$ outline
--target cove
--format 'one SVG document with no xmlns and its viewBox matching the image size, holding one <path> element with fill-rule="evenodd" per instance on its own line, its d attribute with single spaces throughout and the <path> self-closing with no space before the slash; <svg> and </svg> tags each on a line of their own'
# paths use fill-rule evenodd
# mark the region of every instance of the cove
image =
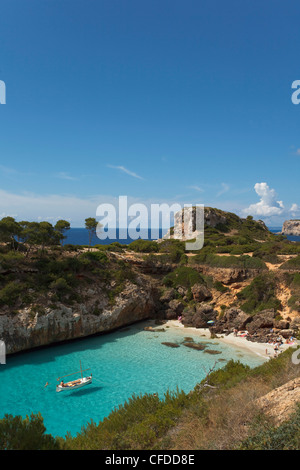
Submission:
<svg viewBox="0 0 300 470">
<path fill-rule="evenodd" d="M 208 348 L 220 351 L 219 355 L 212 355 L 183 346 L 184 334 L 173 329 L 167 329 L 163 332 L 144 331 L 144 327 L 154 323 L 143 322 L 111 333 L 91 337 L 7 357 L 7 363 L 0 366 L 0 394 L 1 398 L 0 419 L 6 414 L 25 416 L 32 413 L 42 413 L 47 432 L 55 436 L 65 436 L 68 431 L 73 436 L 91 420 L 97 423 L 134 394 L 157 393 L 161 399 L 167 390 L 174 391 L 178 388 L 188 392 L 205 377 L 208 370 L 217 361 L 216 368 L 221 368 L 231 359 L 237 360 L 252 367 L 258 366 L 264 362 L 263 358 L 214 340 L 204 340 L 194 337 L 196 342 L 208 343 Z M 81 389 L 57 393 L 55 389 L 58 377 L 78 371 L 80 360 L 84 369 L 90 368 L 93 375 L 93 383 Z M 160 344 L 164 342 L 177 343 L 179 347 L 173 348 Z M 47 381 L 49 385 L 44 387 Z"/>
</svg>

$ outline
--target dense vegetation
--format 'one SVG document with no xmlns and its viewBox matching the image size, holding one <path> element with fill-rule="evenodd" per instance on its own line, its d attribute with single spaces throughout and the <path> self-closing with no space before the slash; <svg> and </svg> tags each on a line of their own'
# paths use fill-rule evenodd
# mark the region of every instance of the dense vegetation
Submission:
<svg viewBox="0 0 300 470">
<path fill-rule="evenodd" d="M 237 294 L 238 299 L 244 302 L 240 306 L 243 311 L 247 313 L 255 314 L 257 312 L 267 309 L 275 309 L 275 311 L 281 308 L 280 301 L 276 297 L 275 291 L 276 289 L 276 279 L 274 275 L 269 273 L 267 273 L 258 276 L 247 286 Z"/>
<path fill-rule="evenodd" d="M 222 268 L 231 268 L 254 269 L 267 269 L 265 263 L 259 258 L 255 258 L 247 255 L 235 256 L 220 256 L 213 254 L 205 253 L 201 253 L 194 256 L 191 261 L 192 264 L 202 264 L 207 265 L 211 267 Z"/>
<path fill-rule="evenodd" d="M 90 251 L 82 248 L 75 251 L 73 247 L 61 247 L 56 245 L 41 249 L 40 245 L 32 247 L 29 256 L 27 249 L 21 245 L 17 250 L 11 250 L 10 243 L 0 246 L 0 307 L 8 307 L 10 311 L 16 313 L 21 308 L 31 305 L 31 311 L 33 315 L 38 311 L 42 313 L 45 306 L 55 307 L 57 302 L 62 302 L 66 305 L 71 305 L 75 302 L 84 302 L 84 288 L 89 286 L 91 282 L 96 282 L 101 285 L 112 303 L 116 295 L 123 290 L 125 280 L 135 281 L 135 275 L 130 266 L 122 261 L 109 255 L 109 250 Z M 115 284 L 113 289 L 108 287 L 113 280 Z"/>
</svg>

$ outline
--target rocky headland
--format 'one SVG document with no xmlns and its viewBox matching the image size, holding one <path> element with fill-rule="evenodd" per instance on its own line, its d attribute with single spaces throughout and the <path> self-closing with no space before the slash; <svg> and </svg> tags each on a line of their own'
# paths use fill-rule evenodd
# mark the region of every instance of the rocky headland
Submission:
<svg viewBox="0 0 300 470">
<path fill-rule="evenodd" d="M 284 222 L 282 229 L 282 234 L 287 235 L 296 236 L 300 236 L 300 220 L 288 220 Z"/>
<path fill-rule="evenodd" d="M 136 284 L 127 282 L 122 292 L 117 296 L 112 306 L 108 297 L 98 285 L 92 285 L 85 293 L 85 301 L 71 306 L 59 301 L 55 307 L 45 302 L 43 308 L 35 309 L 30 306 L 20 309 L 18 313 L 10 314 L 0 313 L 0 338 L 5 342 L 7 355 L 29 349 L 102 333 L 106 333 L 133 323 L 153 317 L 155 309 L 155 289 L 149 284 L 145 287 L 144 280 L 140 278 Z"/>
</svg>

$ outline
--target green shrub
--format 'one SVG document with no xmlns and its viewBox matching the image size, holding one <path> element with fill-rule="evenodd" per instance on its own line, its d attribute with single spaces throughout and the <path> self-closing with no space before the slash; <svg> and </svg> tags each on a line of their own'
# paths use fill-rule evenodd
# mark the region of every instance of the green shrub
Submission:
<svg viewBox="0 0 300 470">
<path fill-rule="evenodd" d="M 207 265 L 211 267 L 226 268 L 258 269 L 266 270 L 267 268 L 264 262 L 258 258 L 254 258 L 250 256 L 246 255 L 238 256 L 219 256 L 214 254 L 206 253 L 201 252 L 200 254 L 194 256 L 191 260 L 191 264 L 202 264 Z"/>
<path fill-rule="evenodd" d="M 84 261 L 85 260 L 97 262 L 103 264 L 104 264 L 108 263 L 108 259 L 106 254 L 101 251 L 88 251 L 80 255 L 80 261 Z"/>
<path fill-rule="evenodd" d="M 214 281 L 213 287 L 218 291 L 222 293 L 228 292 L 230 289 L 222 284 L 220 281 L 216 281 L 215 283 Z"/>
<path fill-rule="evenodd" d="M 6 284 L 0 291 L 0 305 L 4 305 L 11 306 L 15 305 L 16 301 L 18 300 L 20 295 L 26 290 L 26 285 L 22 283 L 11 281 Z"/>
<path fill-rule="evenodd" d="M 263 274 L 254 278 L 250 285 L 246 286 L 243 290 L 237 293 L 238 300 L 246 301 L 240 306 L 243 311 L 247 313 L 253 314 L 259 311 L 266 309 L 270 309 L 274 308 L 276 310 L 281 308 L 281 304 L 279 300 L 275 297 L 276 282 L 275 277 L 271 274 Z"/>
<path fill-rule="evenodd" d="M 298 404 L 296 412 L 291 415 L 289 419 L 278 426 L 272 425 L 267 422 L 262 420 L 260 415 L 252 425 L 249 437 L 241 443 L 238 447 L 239 450 L 298 450 L 300 447 L 300 404 Z"/>
<path fill-rule="evenodd" d="M 281 269 L 294 270 L 300 270 L 300 255 L 293 258 L 292 258 L 284 263 L 280 266 Z"/>
<path fill-rule="evenodd" d="M 131 250 L 136 251 L 134 252 L 149 253 L 158 252 L 159 250 L 158 243 L 154 241 L 148 240 L 138 239 L 129 244 L 128 247 Z"/>
<path fill-rule="evenodd" d="M 205 282 L 203 276 L 199 272 L 194 269 L 190 267 L 180 266 L 170 273 L 165 276 L 163 280 L 163 284 L 168 287 L 176 287 L 180 286 L 190 288 L 197 283 L 204 284 Z"/>
<path fill-rule="evenodd" d="M 158 440 L 165 436 L 166 432 L 175 424 L 187 404 L 189 400 L 188 396 L 183 392 L 178 391 L 173 393 L 167 392 L 162 401 L 156 396 L 148 394 L 143 395 L 133 396 L 123 404 L 113 410 L 110 415 L 97 425 L 92 422 L 85 426 L 76 437 L 67 436 L 66 441 L 66 445 L 67 449 L 104 449 L 117 450 L 140 449 L 152 449 Z"/>
<path fill-rule="evenodd" d="M 43 423 L 43 419 L 41 415 L 32 413 L 30 417 L 28 416 L 24 419 L 20 416 L 14 416 L 6 414 L 3 419 L 0 420 L 0 450 L 59 450 L 60 447 L 58 441 L 49 434 L 45 434 L 46 429 Z"/>
</svg>

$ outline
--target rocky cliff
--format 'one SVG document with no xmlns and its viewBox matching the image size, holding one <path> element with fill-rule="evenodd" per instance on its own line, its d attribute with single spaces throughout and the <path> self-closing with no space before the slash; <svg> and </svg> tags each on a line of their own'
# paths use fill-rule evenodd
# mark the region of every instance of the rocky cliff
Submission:
<svg viewBox="0 0 300 470">
<path fill-rule="evenodd" d="M 287 420 L 292 413 L 296 410 L 296 406 L 300 399 L 300 378 L 298 377 L 275 389 L 270 392 L 266 395 L 257 400 L 256 404 L 257 403 L 262 412 L 274 418 L 276 424 L 278 425 Z"/>
<path fill-rule="evenodd" d="M 232 231 L 236 232 L 248 225 L 249 223 L 256 228 L 257 232 L 268 233 L 268 229 L 262 220 L 255 221 L 251 218 L 243 219 L 233 213 L 214 208 L 208 207 L 201 208 L 189 207 L 177 212 L 174 216 L 174 227 L 171 228 L 164 237 L 165 239 L 172 238 L 186 240 L 190 240 L 195 238 L 200 234 L 202 229 L 200 222 L 202 214 L 204 218 L 203 222 L 205 228 L 209 227 L 221 229 L 223 231 L 228 232 Z M 200 231 L 196 229 L 200 227 Z"/>
<path fill-rule="evenodd" d="M 286 235 L 299 236 L 300 236 L 300 220 L 288 220 L 284 222 L 282 229 L 282 234 Z"/>
<path fill-rule="evenodd" d="M 68 307 L 61 303 L 54 308 L 49 306 L 33 314 L 30 307 L 22 309 L 18 313 L 0 314 L 0 338 L 5 341 L 7 354 L 15 353 L 24 350 L 91 335 L 103 332 L 107 332 L 126 325 L 152 317 L 155 310 L 155 288 L 140 279 L 138 283 L 127 282 L 124 290 L 116 298 L 113 306 L 111 306 L 107 297 L 97 286 L 91 286 L 87 293 L 87 301 Z M 97 312 L 93 307 L 95 299 L 97 299 Z"/>
</svg>

